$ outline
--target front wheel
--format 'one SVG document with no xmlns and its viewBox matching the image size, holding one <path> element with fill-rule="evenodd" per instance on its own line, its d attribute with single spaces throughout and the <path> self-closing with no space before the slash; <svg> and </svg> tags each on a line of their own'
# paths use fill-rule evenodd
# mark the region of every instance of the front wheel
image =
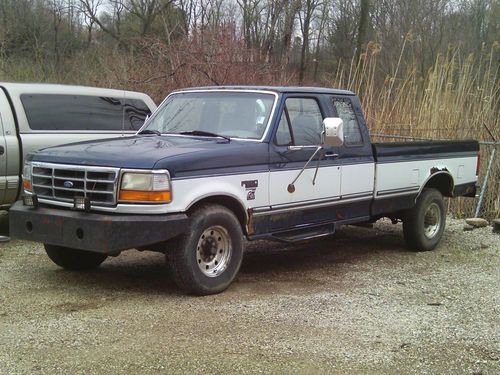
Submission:
<svg viewBox="0 0 500 375">
<path fill-rule="evenodd" d="M 434 249 L 438 244 L 442 237 L 444 231 L 446 219 L 446 214 L 442 195 L 438 190 L 431 188 L 425 188 L 418 198 L 415 206 L 406 212 L 403 221 L 403 230 L 406 243 L 411 250 L 418 251 L 428 251 Z"/>
<path fill-rule="evenodd" d="M 178 287 L 190 294 L 205 295 L 220 293 L 228 287 L 234 279 L 242 263 L 244 242 L 242 229 L 238 220 L 232 212 L 223 206 L 211 204 L 203 206 L 196 210 L 190 217 L 189 227 L 185 234 L 174 240 L 167 251 L 166 258 L 173 278 Z"/>
<path fill-rule="evenodd" d="M 54 263 L 63 268 L 76 271 L 90 269 L 98 267 L 107 257 L 108 255 L 76 249 L 52 245 L 48 244 L 44 244 L 45 249 L 48 256 Z"/>
</svg>

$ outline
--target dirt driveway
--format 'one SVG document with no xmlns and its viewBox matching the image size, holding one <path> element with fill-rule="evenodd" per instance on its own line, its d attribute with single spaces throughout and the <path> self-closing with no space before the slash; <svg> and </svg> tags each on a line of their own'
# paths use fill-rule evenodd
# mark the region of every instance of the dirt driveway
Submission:
<svg viewBox="0 0 500 375">
<path fill-rule="evenodd" d="M 62 270 L 50 262 L 39 244 L 15 241 L 0 244 L 0 374 L 64 374 L 265 373 L 392 374 L 500 374 L 500 235 L 492 234 L 491 227 L 464 233 L 462 221 L 449 219 L 445 237 L 438 250 L 425 253 L 414 253 L 404 250 L 401 229 L 386 222 L 375 225 L 376 230 L 354 227 L 343 228 L 336 237 L 291 246 L 266 242 L 251 244 L 236 282 L 223 294 L 206 297 L 190 297 L 180 294 L 165 274 L 163 256 L 151 253 L 128 252 L 108 260 L 97 271 L 74 273 Z"/>
</svg>

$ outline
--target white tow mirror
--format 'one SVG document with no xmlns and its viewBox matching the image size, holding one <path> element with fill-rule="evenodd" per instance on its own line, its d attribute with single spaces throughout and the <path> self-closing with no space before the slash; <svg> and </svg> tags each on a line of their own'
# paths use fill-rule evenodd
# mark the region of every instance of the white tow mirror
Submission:
<svg viewBox="0 0 500 375">
<path fill-rule="evenodd" d="M 323 120 L 323 145 L 328 146 L 337 147 L 341 146 L 344 142 L 343 129 L 343 119 L 334 117 L 330 117 Z"/>
<path fill-rule="evenodd" d="M 315 146 L 289 146 L 289 149 L 294 150 L 298 150 L 306 148 L 316 148 L 316 149 L 294 180 L 288 185 L 287 190 L 290 194 L 295 192 L 295 186 L 294 184 L 317 154 L 326 146 L 335 147 L 341 146 L 344 142 L 343 131 L 343 120 L 339 118 L 330 117 L 332 118 L 324 118 L 322 126 L 321 145 Z M 320 164 L 320 161 L 323 156 L 322 154 L 318 160 L 312 184 L 315 185 L 316 178 Z M 338 154 L 332 154 L 333 157 L 338 157 Z"/>
</svg>

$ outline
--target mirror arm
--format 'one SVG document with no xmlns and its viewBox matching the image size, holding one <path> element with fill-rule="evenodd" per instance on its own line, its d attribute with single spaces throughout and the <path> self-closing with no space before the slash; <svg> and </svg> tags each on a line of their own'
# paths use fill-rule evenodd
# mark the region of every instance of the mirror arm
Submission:
<svg viewBox="0 0 500 375">
<path fill-rule="evenodd" d="M 293 193 L 295 191 L 295 187 L 294 184 L 298 179 L 306 168 L 318 153 L 321 150 L 323 150 L 323 146 L 317 146 L 316 150 L 315 151 L 308 160 L 299 173 L 293 181 L 289 184 L 287 189 L 289 193 Z M 318 168 L 317 167 L 314 178 L 313 183 L 314 185 Z M 318 161 L 318 166 L 319 168 L 319 163 L 322 157 L 320 156 L 319 160 Z"/>
<path fill-rule="evenodd" d="M 321 147 L 321 152 L 317 161 L 316 169 L 314 175 L 312 184 L 315 185 L 315 183 L 317 175 L 321 160 L 322 160 L 325 154 L 323 147 Z"/>
</svg>

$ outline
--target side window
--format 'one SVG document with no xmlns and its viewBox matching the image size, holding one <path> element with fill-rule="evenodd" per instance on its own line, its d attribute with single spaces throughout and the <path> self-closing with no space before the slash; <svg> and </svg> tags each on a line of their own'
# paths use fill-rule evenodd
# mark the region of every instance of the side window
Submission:
<svg viewBox="0 0 500 375">
<path fill-rule="evenodd" d="M 276 143 L 279 145 L 319 145 L 321 141 L 322 122 L 323 118 L 318 103 L 313 98 L 288 98 L 285 103 L 285 108 L 282 114 L 278 129 L 276 136 Z"/>
<path fill-rule="evenodd" d="M 150 110 L 146 103 L 141 100 L 137 99 L 123 99 L 124 122 L 125 120 L 124 129 L 127 130 L 139 130 L 142 126 L 147 116 L 152 114 Z"/>
<path fill-rule="evenodd" d="M 344 142 L 347 146 L 354 145 L 359 145 L 363 144 L 363 142 L 358 122 L 353 109 L 351 100 L 347 98 L 333 98 L 333 104 L 337 113 L 337 116 L 343 120 L 343 124 Z"/>
<path fill-rule="evenodd" d="M 81 95 L 41 94 L 22 94 L 20 98 L 24 108 L 30 128 L 34 130 L 58 130 L 75 131 L 79 130 L 130 131 L 139 129 L 150 112 L 149 108 L 141 100 Z"/>
<path fill-rule="evenodd" d="M 279 145 L 293 145 L 292 139 L 290 131 L 290 126 L 285 112 L 283 112 L 279 123 L 276 135 L 276 144 Z"/>
</svg>

